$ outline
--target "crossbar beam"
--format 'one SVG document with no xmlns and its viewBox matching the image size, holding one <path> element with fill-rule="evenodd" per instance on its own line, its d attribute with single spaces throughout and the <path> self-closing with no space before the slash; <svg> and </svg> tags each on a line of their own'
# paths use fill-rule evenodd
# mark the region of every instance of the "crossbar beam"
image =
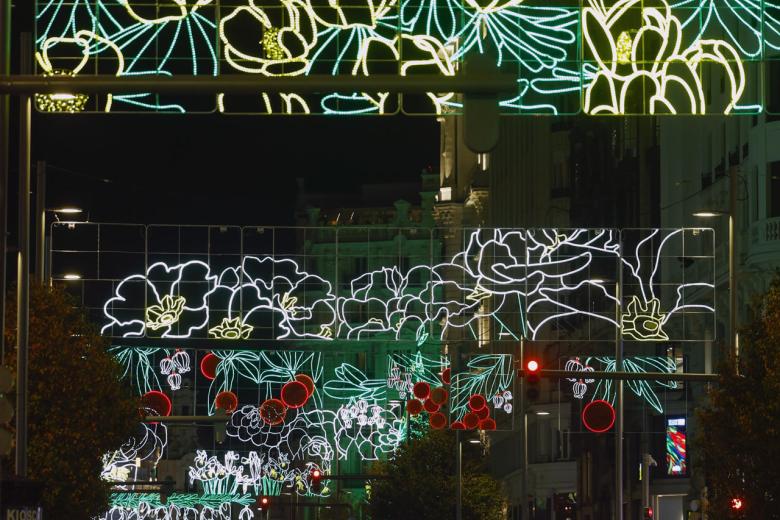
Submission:
<svg viewBox="0 0 780 520">
<path fill-rule="evenodd" d="M 719 374 L 692 373 L 638 372 L 609 372 L 597 371 L 589 372 L 557 370 L 540 370 L 538 376 L 554 379 L 596 379 L 619 380 L 644 380 L 667 381 L 710 382 L 717 382 Z M 518 370 L 518 377 L 525 377 L 529 374 L 524 370 Z"/>
<path fill-rule="evenodd" d="M 445 76 L 428 74 L 411 76 L 387 75 L 363 76 L 338 76 L 324 75 L 269 77 L 253 75 L 191 76 L 156 77 L 79 76 L 75 77 L 23 75 L 0 76 L 0 94 L 35 94 L 77 93 L 84 94 L 131 93 L 145 92 L 189 94 L 255 94 L 259 92 L 289 92 L 306 93 L 343 91 L 424 93 L 429 92 L 452 92 L 483 95 L 513 92 L 518 89 L 517 76 L 506 74 Z"/>
</svg>

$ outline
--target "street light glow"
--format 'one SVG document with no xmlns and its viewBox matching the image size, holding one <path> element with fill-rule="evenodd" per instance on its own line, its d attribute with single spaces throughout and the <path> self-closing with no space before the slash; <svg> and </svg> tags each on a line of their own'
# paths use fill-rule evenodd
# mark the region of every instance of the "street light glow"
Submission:
<svg viewBox="0 0 780 520">
<path fill-rule="evenodd" d="M 67 273 L 62 277 L 66 280 L 79 280 L 81 279 L 81 275 L 76 273 Z"/>
<path fill-rule="evenodd" d="M 546 411 L 536 411 L 535 414 L 539 416 L 546 416 L 550 415 L 550 412 Z"/>
<path fill-rule="evenodd" d="M 711 211 L 700 211 L 692 213 L 694 214 L 692 215 L 696 217 L 706 218 L 710 218 L 722 216 L 725 214 L 723 212 Z"/>
<path fill-rule="evenodd" d="M 71 214 L 75 214 L 82 213 L 83 210 L 80 208 L 69 206 L 70 207 L 66 207 L 58 208 L 50 210 L 56 213 Z"/>
</svg>

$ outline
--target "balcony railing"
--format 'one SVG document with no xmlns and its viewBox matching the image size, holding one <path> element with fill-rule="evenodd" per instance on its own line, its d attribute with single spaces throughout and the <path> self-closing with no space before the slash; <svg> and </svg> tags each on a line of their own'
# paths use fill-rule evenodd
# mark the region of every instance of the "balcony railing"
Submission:
<svg viewBox="0 0 780 520">
<path fill-rule="evenodd" d="M 767 246 L 780 248 L 780 217 L 774 217 L 754 222 L 751 227 L 751 246 L 756 247 Z"/>
</svg>

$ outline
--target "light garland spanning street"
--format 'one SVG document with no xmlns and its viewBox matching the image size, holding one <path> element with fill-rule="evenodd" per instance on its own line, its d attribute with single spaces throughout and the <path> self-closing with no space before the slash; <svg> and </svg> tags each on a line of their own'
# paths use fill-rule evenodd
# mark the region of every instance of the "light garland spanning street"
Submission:
<svg viewBox="0 0 780 520">
<path fill-rule="evenodd" d="M 766 52 L 780 50 L 780 5 L 774 0 L 662 0 L 650 6 L 639 0 L 584 0 L 582 6 L 552 6 L 543 0 L 365 0 L 347 8 L 335 3 L 318 3 L 311 0 L 199 0 L 193 3 L 176 0 L 36 0 L 36 54 L 40 74 L 142 76 L 253 74 L 264 76 L 353 75 L 436 73 L 446 76 L 456 75 L 470 55 L 491 52 L 500 71 L 518 75 L 516 92 L 499 100 L 504 113 L 658 114 L 755 113 L 762 110 L 764 101 L 745 94 L 763 90 L 750 85 L 762 77 L 748 72 L 749 63 L 766 59 Z M 66 100 L 46 95 L 36 100 L 40 111 L 209 111 L 278 114 L 378 115 L 396 113 L 400 108 L 395 97 L 385 92 L 331 92 L 318 95 L 289 92 L 271 95 L 260 90 L 251 102 L 222 94 L 204 103 L 150 93 L 130 94 L 117 93 L 93 99 L 74 93 Z M 721 68 L 729 94 L 722 106 L 708 104 L 703 93 L 709 88 L 699 71 L 706 62 Z M 422 98 L 425 108 L 416 100 L 403 110 L 442 114 L 458 112 L 461 105 L 446 93 L 430 93 Z M 660 39 L 661 49 L 655 55 L 642 43 L 649 37 Z"/>
<path fill-rule="evenodd" d="M 346 341 L 415 339 L 420 345 L 429 339 L 445 340 L 450 332 L 461 331 L 475 341 L 487 323 L 508 339 L 543 340 L 562 319 L 589 319 L 596 328 L 621 328 L 625 339 L 639 341 L 694 340 L 704 333 L 683 326 L 689 318 L 706 320 L 714 315 L 712 271 L 699 280 L 688 274 L 681 283 L 661 284 L 659 267 L 667 257 L 684 248 L 685 229 L 646 230 L 631 248 L 621 252 L 620 233 L 614 230 L 481 230 L 470 233 L 463 251 L 444 263 L 412 266 L 404 272 L 394 264 L 359 275 L 349 282 L 349 291 L 336 293 L 340 285 L 304 269 L 292 259 L 245 256 L 240 265 L 214 273 L 206 262 L 196 260 L 170 265 L 157 261 L 142 274 L 131 275 L 117 284 L 114 296 L 105 302 L 103 334 L 126 338 L 138 337 L 179 339 L 206 338 L 233 342 L 252 339 Z M 614 281 L 609 282 L 595 269 L 605 269 L 612 278 L 620 268 L 626 273 L 622 301 L 615 298 Z"/>
</svg>

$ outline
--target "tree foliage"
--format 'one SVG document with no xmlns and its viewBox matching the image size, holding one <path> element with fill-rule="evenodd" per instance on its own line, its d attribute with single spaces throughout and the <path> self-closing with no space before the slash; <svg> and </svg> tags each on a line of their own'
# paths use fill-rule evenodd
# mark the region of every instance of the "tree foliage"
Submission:
<svg viewBox="0 0 780 520">
<path fill-rule="evenodd" d="M 66 518 L 74 520 L 88 519 L 108 509 L 109 484 L 101 479 L 101 455 L 119 446 L 131 436 L 138 423 L 138 404 L 127 385 L 120 382 L 121 367 L 106 351 L 106 341 L 62 289 L 34 286 L 30 290 L 28 434 L 28 477 L 43 483 L 43 506 L 47 517 Z M 5 339 L 9 354 L 5 363 L 16 369 L 16 299 L 9 296 L 7 305 Z M 4 466 L 12 461 L 12 455 Z"/>
<path fill-rule="evenodd" d="M 383 478 L 372 481 L 369 502 L 372 520 L 426 520 L 454 518 L 457 489 L 455 432 L 432 430 L 425 437 L 414 439 L 400 448 L 393 459 L 377 464 L 377 471 Z M 488 520 L 504 518 L 505 496 L 500 483 L 484 471 L 484 458 L 481 452 L 481 446 L 463 443 L 463 484 L 462 499 L 464 520 Z"/>
<path fill-rule="evenodd" d="M 710 392 L 708 406 L 699 413 L 702 435 L 702 445 L 706 472 L 710 510 L 714 518 L 780 519 L 780 392 L 780 277 L 775 277 L 767 293 L 754 306 L 754 319 L 740 332 L 740 352 L 739 375 L 732 364 L 727 363 L 722 367 L 719 382 Z M 744 505 L 739 512 L 732 510 L 730 501 L 739 497 Z"/>
</svg>

